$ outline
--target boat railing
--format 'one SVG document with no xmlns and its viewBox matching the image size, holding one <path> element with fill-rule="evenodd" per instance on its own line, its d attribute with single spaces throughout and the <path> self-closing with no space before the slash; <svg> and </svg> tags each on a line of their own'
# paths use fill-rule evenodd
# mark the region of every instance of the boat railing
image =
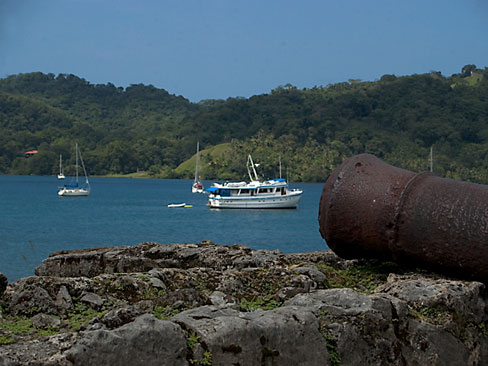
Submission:
<svg viewBox="0 0 488 366">
<path fill-rule="evenodd" d="M 229 182 L 225 185 L 228 187 L 243 187 L 247 185 L 247 183 L 245 182 Z"/>
</svg>

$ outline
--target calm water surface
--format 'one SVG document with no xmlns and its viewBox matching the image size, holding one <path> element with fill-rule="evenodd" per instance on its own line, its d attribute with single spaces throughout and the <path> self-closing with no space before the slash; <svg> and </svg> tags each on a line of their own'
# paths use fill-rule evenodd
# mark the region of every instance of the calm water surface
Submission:
<svg viewBox="0 0 488 366">
<path fill-rule="evenodd" d="M 192 181 L 180 180 L 90 178 L 92 191 L 89 197 L 58 197 L 57 187 L 62 184 L 54 177 L 0 176 L 0 271 L 6 275 L 10 282 L 23 277 L 33 275 L 34 268 L 51 253 L 56 251 L 119 245 L 134 245 L 148 240 L 164 244 L 175 243 L 197 243 L 203 240 L 210 240 L 217 244 L 243 244 L 254 249 L 278 249 L 284 252 L 303 252 L 327 249 L 325 242 L 318 232 L 318 205 L 323 184 L 291 184 L 291 188 L 302 188 L 304 192 L 298 210 L 227 210 L 211 209 L 206 206 L 207 195 L 190 193 Z M 190 203 L 193 208 L 168 208 L 167 203 Z M 204 182 L 205 187 L 212 182 Z"/>
</svg>

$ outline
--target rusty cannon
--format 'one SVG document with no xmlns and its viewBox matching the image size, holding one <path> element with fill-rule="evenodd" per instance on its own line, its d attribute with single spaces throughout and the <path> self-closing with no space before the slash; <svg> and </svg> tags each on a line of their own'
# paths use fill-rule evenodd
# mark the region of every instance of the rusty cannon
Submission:
<svg viewBox="0 0 488 366">
<path fill-rule="evenodd" d="M 488 186 L 442 178 L 428 172 L 419 174 L 392 166 L 370 154 L 360 154 L 352 157 L 343 162 L 330 176 L 325 183 L 320 201 L 319 212 L 320 233 L 332 250 L 341 257 L 349 259 L 358 258 L 375 258 L 438 271 L 464 278 L 488 282 Z"/>
</svg>

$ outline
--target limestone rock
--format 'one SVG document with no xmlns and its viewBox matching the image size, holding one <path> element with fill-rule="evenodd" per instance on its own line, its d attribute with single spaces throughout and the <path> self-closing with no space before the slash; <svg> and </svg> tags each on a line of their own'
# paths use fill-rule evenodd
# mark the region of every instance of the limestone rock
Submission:
<svg viewBox="0 0 488 366">
<path fill-rule="evenodd" d="M 64 286 L 61 286 L 56 296 L 55 301 L 56 306 L 57 306 L 62 309 L 69 309 L 73 304 L 73 302 L 68 290 L 67 291 L 67 287 L 63 285 Z"/>
<path fill-rule="evenodd" d="M 183 330 L 177 325 L 171 322 L 158 320 L 153 315 L 142 315 L 132 322 L 114 330 L 101 330 L 86 332 L 83 337 L 76 342 L 73 347 L 66 352 L 66 358 L 76 366 L 93 365 L 142 366 L 178 365 L 186 366 L 186 339 Z"/>
<path fill-rule="evenodd" d="M 319 331 L 319 322 L 312 312 L 294 307 L 286 307 L 268 311 L 259 311 L 248 313 L 241 313 L 235 310 L 205 306 L 178 314 L 171 320 L 180 324 L 190 332 L 194 332 L 199 339 L 193 350 L 193 359 L 200 360 L 204 357 L 205 352 L 211 353 L 212 365 L 239 365 L 259 366 L 265 364 L 286 365 L 322 365 L 327 364 L 329 358 L 326 341 Z"/>
<path fill-rule="evenodd" d="M 316 267 L 308 266 L 302 266 L 294 268 L 296 269 L 293 270 L 298 273 L 305 274 L 311 278 L 311 279 L 317 283 L 323 283 L 326 281 L 326 277 L 324 273 L 320 272 Z"/>
<path fill-rule="evenodd" d="M 420 297 L 425 300 L 423 293 L 445 294 L 450 292 L 445 289 L 452 286 L 458 289 L 459 294 L 467 294 L 467 299 L 471 298 L 473 283 L 465 283 L 458 281 L 434 281 L 425 279 L 423 284 L 413 292 L 409 281 L 403 289 L 401 281 L 393 285 L 399 293 L 404 293 L 404 300 L 383 293 L 388 287 L 378 289 L 379 293 L 370 295 L 362 294 L 350 289 L 339 289 L 321 290 L 308 294 L 300 294 L 284 303 L 288 306 L 299 306 L 312 309 L 321 319 L 321 329 L 334 344 L 334 351 L 345 365 L 415 365 L 420 364 L 459 365 L 463 364 L 475 365 L 482 364 L 488 350 L 488 338 L 477 338 L 482 333 L 468 326 L 477 315 L 484 312 L 486 321 L 483 296 L 479 296 L 477 302 L 480 306 L 469 309 L 469 306 L 455 308 L 461 313 L 452 312 L 462 321 L 456 328 L 451 317 L 446 324 L 442 323 L 435 313 L 413 316 L 410 309 L 414 309 Z M 442 297 L 444 306 L 449 303 L 449 296 Z M 439 298 L 429 299 L 434 304 L 440 305 Z M 438 286 L 448 292 L 431 289 Z M 456 299 L 455 303 L 463 300 L 462 296 Z"/>
<path fill-rule="evenodd" d="M 67 360 L 63 353 L 75 342 L 79 335 L 74 333 L 65 333 L 46 338 L 42 341 L 36 340 L 29 340 L 25 342 L 2 345 L 0 348 L 0 366 L 74 366 L 71 362 Z"/>
<path fill-rule="evenodd" d="M 132 322 L 137 316 L 141 315 L 142 311 L 134 306 L 129 307 L 125 307 L 114 309 L 110 311 L 101 318 L 101 322 L 107 326 L 107 328 L 112 329 L 117 328 L 125 324 Z"/>
<path fill-rule="evenodd" d="M 344 365 L 401 365 L 401 359 L 396 356 L 399 345 L 395 332 L 394 320 L 397 321 L 392 305 L 388 298 L 377 296 L 369 296 L 350 289 L 332 289 L 328 290 L 322 290 L 309 294 L 301 294 L 284 303 L 288 306 L 298 306 L 312 309 L 321 319 L 321 329 L 334 344 L 334 352 L 338 353 Z"/>
<path fill-rule="evenodd" d="M 215 291 L 210 295 L 209 300 L 212 306 L 213 305 L 217 307 L 233 307 L 237 305 L 237 301 L 233 296 L 229 295 L 226 294 L 220 291 Z"/>
<path fill-rule="evenodd" d="M 44 314 L 38 314 L 31 318 L 31 319 L 33 327 L 37 329 L 56 329 L 60 327 L 61 325 L 61 320 L 57 317 L 52 315 Z"/>
<path fill-rule="evenodd" d="M 417 365 L 484 365 L 488 357 L 488 293 L 483 283 L 451 279 L 432 273 L 406 273 L 397 267 L 359 260 L 344 261 L 329 251 L 285 254 L 278 251 L 252 250 L 241 245 L 224 246 L 207 242 L 199 244 L 171 244 L 143 243 L 130 247 L 113 247 L 54 253 L 36 269 L 37 276 L 24 278 L 7 285 L 1 296 L 2 320 L 15 326 L 1 328 L 0 366 L 11 365 L 59 366 L 117 364 L 165 364 L 262 365 L 321 364 L 410 366 Z M 47 337 L 42 329 L 58 329 L 59 334 Z"/>
<path fill-rule="evenodd" d="M 34 315 L 38 313 L 44 313 L 57 314 L 57 307 L 54 301 L 49 294 L 44 288 L 38 287 L 28 286 L 21 291 L 13 294 L 10 304 L 10 309 L 14 314 L 21 315 Z"/>
<path fill-rule="evenodd" d="M 95 293 L 87 292 L 88 293 L 84 293 L 80 300 L 82 302 L 87 304 L 92 308 L 98 310 L 102 308 L 104 301 L 104 299 L 100 296 Z"/>
<path fill-rule="evenodd" d="M 430 280 L 416 276 L 403 276 L 391 274 L 388 278 L 386 283 L 375 290 L 376 293 L 385 293 L 407 302 L 414 308 L 418 310 L 427 309 L 439 309 L 443 308 L 457 314 L 463 314 L 468 322 L 479 323 L 488 320 L 488 299 L 486 293 L 486 286 L 480 282 L 470 281 L 455 281 L 443 279 Z"/>
<path fill-rule="evenodd" d="M 148 242 L 131 247 L 110 247 L 72 251 L 65 251 L 54 253 L 42 262 L 35 270 L 36 275 L 41 276 L 84 277 L 94 277 L 103 273 L 118 273 L 147 272 L 159 268 L 177 268 L 186 269 L 202 267 L 221 271 L 232 268 L 239 270 L 245 268 L 263 268 L 290 263 L 327 261 L 326 262 L 342 261 L 330 251 L 322 251 L 311 253 L 297 253 L 290 256 L 279 251 L 261 250 L 253 250 L 241 245 L 224 246 L 206 242 L 199 244 L 174 244 L 164 245 Z"/>
</svg>

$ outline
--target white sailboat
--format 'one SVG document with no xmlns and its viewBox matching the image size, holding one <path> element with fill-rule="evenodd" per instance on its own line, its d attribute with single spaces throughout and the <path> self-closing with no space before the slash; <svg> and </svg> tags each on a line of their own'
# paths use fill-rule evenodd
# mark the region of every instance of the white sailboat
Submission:
<svg viewBox="0 0 488 366">
<path fill-rule="evenodd" d="M 75 180 L 71 183 L 66 185 L 58 190 L 58 196 L 88 196 L 90 193 L 90 187 L 84 163 L 81 154 L 77 143 L 75 148 L 76 164 L 75 166 L 76 170 L 76 175 Z M 79 168 L 78 162 L 78 158 L 80 159 L 84 174 L 85 178 L 85 182 L 81 187 L 79 183 L 78 166 Z"/>
<path fill-rule="evenodd" d="M 62 165 L 62 156 L 60 153 L 59 164 L 59 174 L 57 176 L 58 179 L 65 179 L 65 177 Z"/>
<path fill-rule="evenodd" d="M 197 142 L 197 147 L 196 162 L 195 175 L 194 182 L 192 186 L 192 193 L 202 193 L 204 192 L 204 188 L 202 184 L 199 179 L 199 142 Z"/>
</svg>

